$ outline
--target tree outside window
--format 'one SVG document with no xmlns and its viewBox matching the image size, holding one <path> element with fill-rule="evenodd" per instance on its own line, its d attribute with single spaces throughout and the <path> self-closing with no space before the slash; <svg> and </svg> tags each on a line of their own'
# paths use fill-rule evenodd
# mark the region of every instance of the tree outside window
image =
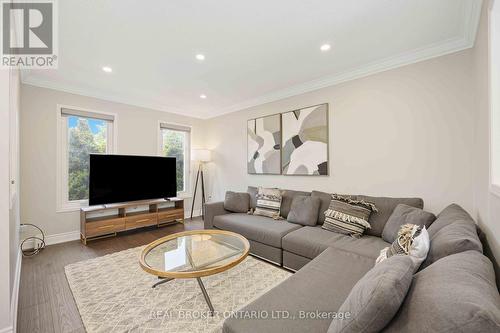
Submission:
<svg viewBox="0 0 500 333">
<path fill-rule="evenodd" d="M 88 199 L 89 195 L 89 155 L 99 153 L 103 154 L 107 152 L 107 122 L 103 120 L 73 116 L 67 117 L 68 133 L 68 197 L 69 201 L 84 200 Z"/>
<path fill-rule="evenodd" d="M 186 142 L 186 138 L 187 132 L 169 129 L 162 129 L 162 143 L 163 141 L 162 150 L 163 156 L 168 157 L 176 157 L 176 170 L 177 192 L 185 192 L 185 162 Z"/>
</svg>

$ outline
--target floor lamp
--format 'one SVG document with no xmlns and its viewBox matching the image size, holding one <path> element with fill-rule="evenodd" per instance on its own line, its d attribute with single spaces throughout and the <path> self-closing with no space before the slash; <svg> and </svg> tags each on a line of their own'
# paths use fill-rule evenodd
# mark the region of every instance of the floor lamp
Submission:
<svg viewBox="0 0 500 333">
<path fill-rule="evenodd" d="M 201 177 L 202 204 L 202 218 L 204 221 L 204 206 L 206 201 L 205 198 L 205 194 L 204 179 L 203 168 L 205 163 L 210 162 L 211 158 L 211 151 L 206 149 L 196 149 L 192 151 L 192 160 L 198 162 L 198 169 L 197 173 L 192 202 L 191 219 L 193 218 L 194 205 L 195 205 L 197 189 L 198 187 L 198 183 Z"/>
</svg>

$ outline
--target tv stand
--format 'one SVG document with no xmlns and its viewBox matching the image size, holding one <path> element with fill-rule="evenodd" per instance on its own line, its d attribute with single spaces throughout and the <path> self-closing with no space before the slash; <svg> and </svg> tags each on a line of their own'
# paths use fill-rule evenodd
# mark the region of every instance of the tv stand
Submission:
<svg viewBox="0 0 500 333">
<path fill-rule="evenodd" d="M 83 207 L 80 211 L 80 231 L 82 243 L 86 245 L 88 241 L 105 237 L 115 236 L 120 232 L 151 226 L 155 226 L 159 227 L 176 223 L 184 223 L 184 200 L 181 198 L 171 198 L 169 199 L 160 199 L 139 201 Z"/>
</svg>

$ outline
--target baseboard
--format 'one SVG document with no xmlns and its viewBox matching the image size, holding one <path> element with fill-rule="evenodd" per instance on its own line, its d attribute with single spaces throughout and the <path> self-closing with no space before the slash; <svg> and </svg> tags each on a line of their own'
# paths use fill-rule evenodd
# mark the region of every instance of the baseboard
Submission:
<svg viewBox="0 0 500 333">
<path fill-rule="evenodd" d="M 80 238 L 80 231 L 73 231 L 69 232 L 50 235 L 46 235 L 45 238 L 45 244 L 47 245 L 51 245 L 72 241 L 81 239 Z"/>
<path fill-rule="evenodd" d="M 193 217 L 197 217 L 202 216 L 202 212 L 201 208 L 197 209 L 194 209 L 193 213 Z M 190 218 L 191 214 L 191 209 L 187 209 L 189 210 L 185 210 L 185 219 Z"/>
</svg>

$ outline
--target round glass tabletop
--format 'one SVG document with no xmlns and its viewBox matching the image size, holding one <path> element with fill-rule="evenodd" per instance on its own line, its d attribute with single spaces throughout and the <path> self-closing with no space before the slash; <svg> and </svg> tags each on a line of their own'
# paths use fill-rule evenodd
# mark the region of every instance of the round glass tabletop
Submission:
<svg viewBox="0 0 500 333">
<path fill-rule="evenodd" d="M 248 254 L 250 246 L 248 240 L 236 233 L 220 230 L 196 230 L 177 233 L 161 238 L 147 245 L 142 252 L 140 260 L 141 267 L 146 271 L 156 276 L 168 278 L 189 278 L 206 276 L 218 273 L 226 270 L 240 263 Z"/>
</svg>

